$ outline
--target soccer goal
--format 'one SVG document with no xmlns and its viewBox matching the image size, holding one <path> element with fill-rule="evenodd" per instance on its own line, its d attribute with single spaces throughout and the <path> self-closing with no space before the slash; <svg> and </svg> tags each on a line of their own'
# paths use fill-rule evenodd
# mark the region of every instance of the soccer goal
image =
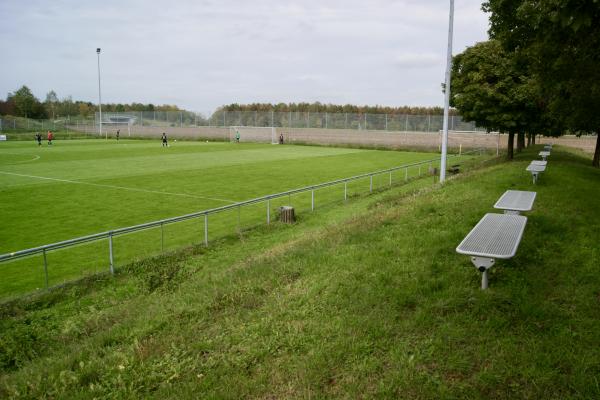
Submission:
<svg viewBox="0 0 600 400">
<path fill-rule="evenodd" d="M 252 142 L 265 143 L 278 144 L 277 129 L 274 127 L 259 127 L 237 126 L 230 126 L 229 138 L 231 142 Z"/>
</svg>

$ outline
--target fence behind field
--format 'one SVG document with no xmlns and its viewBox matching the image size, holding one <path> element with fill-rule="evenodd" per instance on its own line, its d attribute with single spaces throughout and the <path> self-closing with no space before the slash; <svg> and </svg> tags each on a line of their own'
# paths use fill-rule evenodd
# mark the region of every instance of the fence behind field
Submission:
<svg viewBox="0 0 600 400">
<path fill-rule="evenodd" d="M 261 127 L 298 128 L 377 130 L 429 132 L 437 132 L 442 129 L 443 121 L 443 115 L 376 114 L 358 113 L 289 112 L 265 111 L 223 111 L 214 112 L 209 118 L 202 114 L 185 111 L 155 111 L 123 112 L 102 112 L 102 124 L 108 126 L 117 124 L 137 126 L 170 127 L 221 127 L 238 126 Z M 485 132 L 485 129 L 477 128 L 473 122 L 465 122 L 459 115 L 451 115 L 449 121 L 449 130 L 476 131 Z M 95 114 L 94 124 L 99 127 L 99 113 Z"/>
<path fill-rule="evenodd" d="M 12 296 L 44 287 L 48 288 L 90 274 L 105 271 L 114 273 L 118 248 L 123 265 L 145 256 L 204 242 L 207 247 L 210 241 L 231 234 L 243 229 L 270 223 L 274 220 L 279 206 L 292 205 L 300 211 L 313 210 L 319 205 L 345 200 L 352 196 L 397 184 L 422 175 L 432 168 L 440 166 L 438 158 L 354 176 L 274 194 L 228 205 L 170 218 L 112 230 L 28 249 L 0 255 L 0 263 L 7 263 L 3 269 L 4 287 L 0 288 L 0 297 Z M 72 252 L 55 259 L 56 265 L 55 270 L 50 269 L 50 256 L 54 257 L 57 250 L 68 250 Z M 167 227 L 176 225 L 180 226 L 177 232 L 170 232 Z M 449 155 L 456 158 L 461 155 Z M 41 257 L 37 262 L 35 256 Z M 468 153 L 481 152 L 477 150 Z"/>
</svg>

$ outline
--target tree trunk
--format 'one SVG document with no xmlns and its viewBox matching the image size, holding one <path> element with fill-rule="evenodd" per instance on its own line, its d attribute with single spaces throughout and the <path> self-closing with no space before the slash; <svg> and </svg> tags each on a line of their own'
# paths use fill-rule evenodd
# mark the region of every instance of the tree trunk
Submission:
<svg viewBox="0 0 600 400">
<path fill-rule="evenodd" d="M 295 217 L 294 208 L 290 206 L 284 206 L 280 207 L 280 218 L 281 222 L 288 223 L 294 223 L 295 221 Z"/>
<path fill-rule="evenodd" d="M 534 134 L 536 133 L 532 134 L 532 145 L 535 145 L 536 143 L 536 134 Z"/>
<path fill-rule="evenodd" d="M 522 150 L 524 146 L 525 141 L 524 140 L 524 132 L 519 132 L 517 135 L 517 153 L 520 153 Z"/>
<path fill-rule="evenodd" d="M 530 147 L 532 143 L 532 135 L 533 134 L 529 133 L 527 135 L 527 147 Z"/>
<path fill-rule="evenodd" d="M 507 156 L 508 160 L 512 160 L 513 158 L 514 137 L 514 133 L 509 133 L 508 139 L 507 150 Z"/>
<path fill-rule="evenodd" d="M 600 168 L 600 129 L 597 134 L 597 138 L 594 156 L 592 165 L 597 168 Z"/>
</svg>

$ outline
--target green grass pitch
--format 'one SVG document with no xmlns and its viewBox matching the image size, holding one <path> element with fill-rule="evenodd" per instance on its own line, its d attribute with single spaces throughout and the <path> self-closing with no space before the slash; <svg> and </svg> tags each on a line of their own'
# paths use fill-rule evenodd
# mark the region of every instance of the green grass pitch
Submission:
<svg viewBox="0 0 600 400">
<path fill-rule="evenodd" d="M 50 147 L 45 142 L 39 147 L 33 142 L 6 142 L 0 144 L 0 237 L 0 253 L 6 253 L 118 228 L 181 215 L 283 191 L 436 157 L 433 153 L 403 152 L 308 146 L 275 146 L 268 144 L 242 144 L 206 142 L 171 141 L 169 148 L 163 148 L 159 141 L 135 140 L 74 140 L 56 142 Z M 116 265 L 150 254 L 203 241 L 204 227 L 202 218 L 189 221 L 115 238 Z M 106 240 L 47 253 L 49 286 L 87 274 L 107 270 L 108 245 Z M 4 283 L 0 285 L 0 297 L 33 290 L 45 286 L 42 256 L 33 257 L 0 265 Z M 259 204 L 210 217 L 210 239 L 239 231 L 265 221 L 265 204 Z M 315 196 L 317 206 L 343 199 L 343 187 L 320 190 Z M 300 210 L 310 209 L 310 193 L 274 201 L 271 207 L 291 203 Z M 370 183 L 366 180 L 348 185 L 349 194 L 367 192 Z M 375 178 L 375 187 L 388 184 L 388 176 Z M 393 181 L 404 180 L 404 172 L 396 172 Z M 417 167 L 409 171 L 410 177 L 418 174 Z"/>
</svg>

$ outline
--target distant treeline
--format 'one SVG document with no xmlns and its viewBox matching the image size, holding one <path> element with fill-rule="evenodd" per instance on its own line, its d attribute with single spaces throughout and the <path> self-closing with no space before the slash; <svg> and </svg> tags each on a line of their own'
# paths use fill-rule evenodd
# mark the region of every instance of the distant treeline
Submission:
<svg viewBox="0 0 600 400">
<path fill-rule="evenodd" d="M 6 100 L 0 100 L 0 115 L 8 115 L 38 119 L 45 119 L 50 118 L 54 119 L 69 116 L 91 117 L 98 109 L 98 105 L 91 102 L 74 100 L 69 96 L 59 99 L 55 91 L 51 90 L 47 95 L 43 102 L 33 95 L 30 89 L 24 85 L 13 93 L 8 93 Z M 116 103 L 102 104 L 102 112 L 152 111 L 180 111 L 181 109 L 174 105 L 160 105 L 136 103 L 127 104 Z"/>
<path fill-rule="evenodd" d="M 340 113 L 369 114 L 391 114 L 414 115 L 443 115 L 443 107 L 423 107 L 405 106 L 395 107 L 375 105 L 376 106 L 369 106 L 365 105 L 361 106 L 348 104 L 344 105 L 324 104 L 317 102 L 311 103 L 302 102 L 298 103 L 276 103 L 278 104 L 264 103 L 240 104 L 234 103 L 220 107 L 217 111 L 261 111 L 290 112 Z M 450 110 L 452 114 L 455 114 L 454 110 Z"/>
<path fill-rule="evenodd" d="M 0 100 L 0 115 L 9 115 L 37 119 L 57 119 L 69 116 L 86 118 L 93 117 L 94 113 L 98 111 L 98 105 L 88 101 L 73 100 L 70 95 L 60 99 L 54 90 L 47 93 L 44 101 L 40 101 L 24 84 L 21 88 L 7 95 L 6 100 Z M 219 107 L 213 115 L 218 115 L 223 111 L 296 112 L 323 113 L 376 114 L 401 115 L 443 115 L 443 107 L 420 107 L 406 106 L 394 107 L 377 105 L 373 106 L 348 104 L 342 105 L 300 102 L 301 103 L 279 103 L 275 104 L 265 103 L 239 104 L 235 103 Z M 155 111 L 186 111 L 175 105 L 161 105 L 134 103 L 129 104 L 115 103 L 102 104 L 102 112 Z M 455 115 L 454 110 L 450 112 Z"/>
</svg>

